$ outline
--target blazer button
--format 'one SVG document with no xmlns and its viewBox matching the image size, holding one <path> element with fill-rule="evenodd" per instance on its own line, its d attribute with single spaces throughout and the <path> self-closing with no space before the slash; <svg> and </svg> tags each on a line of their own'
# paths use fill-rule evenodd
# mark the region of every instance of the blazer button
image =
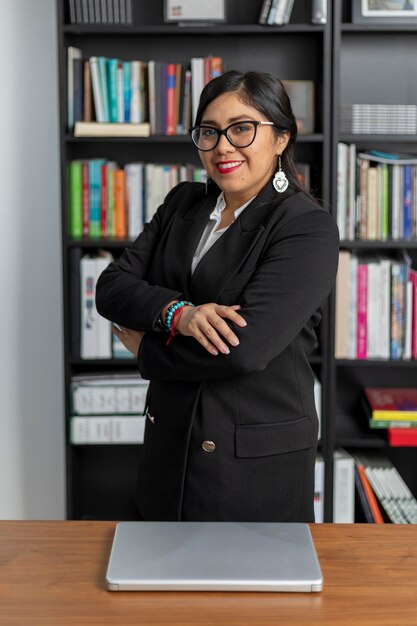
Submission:
<svg viewBox="0 0 417 626">
<path fill-rule="evenodd" d="M 215 442 L 207 440 L 202 443 L 202 447 L 205 452 L 214 452 L 216 448 Z"/>
</svg>

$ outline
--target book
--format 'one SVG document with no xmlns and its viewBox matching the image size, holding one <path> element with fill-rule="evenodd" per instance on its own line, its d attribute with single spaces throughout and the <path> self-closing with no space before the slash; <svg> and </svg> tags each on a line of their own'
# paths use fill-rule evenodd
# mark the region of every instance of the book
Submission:
<svg viewBox="0 0 417 626">
<path fill-rule="evenodd" d="M 382 421 L 417 421 L 417 388 L 401 387 L 403 388 L 381 387 L 365 387 L 363 391 L 370 411 L 372 419 Z"/>
<path fill-rule="evenodd" d="M 373 518 L 374 523 L 379 524 L 383 524 L 384 522 L 378 503 L 369 481 L 367 475 L 365 471 L 365 467 L 362 463 L 358 463 L 357 466 L 358 474 Z"/>
<path fill-rule="evenodd" d="M 109 123 L 87 122 L 76 122 L 74 130 L 74 137 L 146 137 L 150 136 L 150 127 L 149 123 L 141 123 L 137 124 L 131 123 Z"/>
<path fill-rule="evenodd" d="M 315 469 L 314 498 L 314 507 L 315 523 L 323 523 L 324 519 L 324 473 L 325 469 L 324 465 L 324 461 L 321 455 L 319 453 L 316 458 Z"/>
<path fill-rule="evenodd" d="M 150 384 L 137 375 L 133 377 L 126 374 L 116 374 L 111 378 L 105 375 L 95 375 L 88 377 L 81 375 L 72 377 L 70 386 L 71 414 L 80 416 L 116 414 L 131 415 L 141 415 L 145 413 L 146 397 Z"/>
<path fill-rule="evenodd" d="M 358 470 L 356 463 L 355 465 L 355 481 L 356 491 L 361 508 L 364 515 L 367 523 L 374 523 L 374 519 L 372 513 L 361 479 Z"/>
<path fill-rule="evenodd" d="M 118 415 L 110 416 L 103 416 L 71 417 L 70 422 L 70 442 L 77 445 L 96 444 L 143 444 L 146 416 L 122 416 Z"/>
<path fill-rule="evenodd" d="M 336 295 L 335 316 L 336 320 L 335 333 L 335 358 L 344 359 L 349 357 L 349 297 L 350 291 L 349 286 L 350 264 L 351 253 L 342 249 L 339 253 L 339 261 L 336 280 Z"/>
<path fill-rule="evenodd" d="M 98 314 L 95 305 L 95 289 L 98 278 L 102 272 L 112 260 L 111 254 L 104 251 L 100 251 L 95 255 L 85 255 L 81 258 L 80 267 L 81 315 L 81 341 L 80 354 L 82 359 L 107 359 L 112 357 L 110 322 Z"/>
<path fill-rule="evenodd" d="M 69 232 L 71 237 L 76 238 L 82 237 L 83 233 L 83 194 L 82 171 L 82 160 L 75 160 L 70 162 L 69 169 L 69 173 L 70 211 L 70 219 Z"/>
<path fill-rule="evenodd" d="M 67 123 L 68 131 L 71 132 L 74 126 L 74 91 L 75 87 L 74 80 L 74 73 L 75 61 L 78 60 L 81 62 L 82 56 L 81 49 L 73 46 L 69 46 L 67 52 Z M 79 88 L 80 77 L 78 76 L 79 72 L 77 70 L 77 88 Z"/>
<path fill-rule="evenodd" d="M 338 523 L 354 523 L 354 518 L 355 479 L 355 462 L 353 457 L 343 449 L 334 451 L 334 470 L 333 493 L 333 522 Z"/>
<path fill-rule="evenodd" d="M 417 420 L 414 428 L 397 428 L 389 427 L 387 430 L 387 436 L 388 444 L 392 447 L 417 447 Z"/>
</svg>

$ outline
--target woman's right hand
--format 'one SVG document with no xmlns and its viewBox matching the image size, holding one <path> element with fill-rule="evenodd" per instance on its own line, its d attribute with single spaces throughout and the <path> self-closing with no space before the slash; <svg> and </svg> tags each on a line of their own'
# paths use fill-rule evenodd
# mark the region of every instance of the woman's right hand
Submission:
<svg viewBox="0 0 417 626">
<path fill-rule="evenodd" d="M 248 325 L 243 317 L 236 312 L 241 306 L 237 305 L 228 306 L 215 303 L 204 303 L 206 304 L 195 306 L 185 306 L 182 311 L 179 321 L 175 323 L 176 329 L 183 335 L 188 336 L 192 336 L 209 352 L 214 355 L 217 355 L 219 351 L 227 355 L 230 351 L 223 339 L 225 339 L 233 346 L 239 345 L 239 340 L 225 321 L 225 317 L 242 327 Z"/>
</svg>

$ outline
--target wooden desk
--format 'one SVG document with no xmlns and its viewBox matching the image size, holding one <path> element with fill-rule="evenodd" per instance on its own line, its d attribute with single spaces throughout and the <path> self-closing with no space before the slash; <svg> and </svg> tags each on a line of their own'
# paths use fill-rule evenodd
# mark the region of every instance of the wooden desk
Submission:
<svg viewBox="0 0 417 626">
<path fill-rule="evenodd" d="M 154 592 L 107 592 L 105 586 L 105 574 L 115 527 L 114 522 L 0 522 L 0 624 L 6 626 L 90 626 L 123 625 L 227 626 L 261 625 L 276 626 L 342 626 L 417 626 L 417 526 L 329 525 L 315 525 L 311 526 L 324 577 L 324 591 L 316 594 L 300 593 Z"/>
</svg>

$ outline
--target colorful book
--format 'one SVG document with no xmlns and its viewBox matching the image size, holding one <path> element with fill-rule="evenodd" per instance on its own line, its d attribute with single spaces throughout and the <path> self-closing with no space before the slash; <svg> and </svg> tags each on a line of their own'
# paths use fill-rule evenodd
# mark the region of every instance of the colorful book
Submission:
<svg viewBox="0 0 417 626">
<path fill-rule="evenodd" d="M 383 421 L 417 421 L 417 388 L 401 387 L 403 388 L 377 387 L 365 387 L 364 392 L 371 414 L 372 419 Z"/>
<path fill-rule="evenodd" d="M 390 446 L 395 447 L 417 447 L 417 428 L 406 429 L 404 428 L 393 428 L 391 427 L 387 429 L 387 439 Z"/>
<path fill-rule="evenodd" d="M 365 471 L 365 467 L 361 464 L 357 464 L 357 468 L 360 480 L 368 503 L 373 517 L 374 523 L 379 524 L 383 524 L 384 522 L 377 500 L 370 484 L 367 476 Z"/>
<path fill-rule="evenodd" d="M 368 268 L 366 263 L 359 262 L 357 269 L 357 327 L 356 356 L 357 359 L 367 359 L 367 310 L 368 288 Z"/>
<path fill-rule="evenodd" d="M 69 231 L 72 238 L 81 238 L 83 234 L 83 218 L 82 199 L 83 195 L 82 190 L 82 162 L 79 160 L 75 160 L 70 163 L 69 169 L 70 187 L 70 226 Z"/>
</svg>

